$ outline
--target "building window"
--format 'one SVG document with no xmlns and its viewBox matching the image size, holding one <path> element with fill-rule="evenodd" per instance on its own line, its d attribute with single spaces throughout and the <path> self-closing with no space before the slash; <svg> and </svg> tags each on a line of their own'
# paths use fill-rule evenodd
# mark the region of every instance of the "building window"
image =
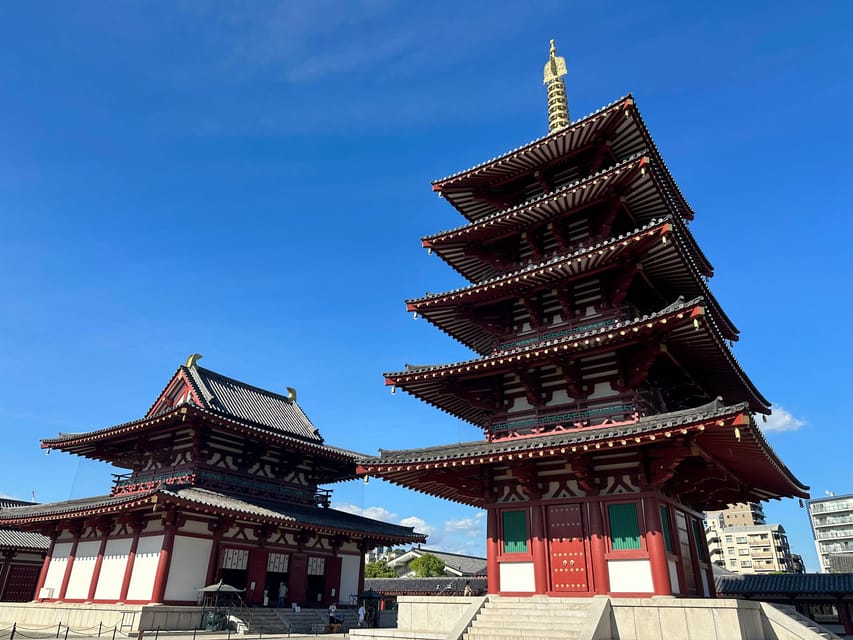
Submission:
<svg viewBox="0 0 853 640">
<path fill-rule="evenodd" d="M 702 561 L 707 561 L 707 555 L 706 546 L 704 543 L 704 538 L 701 534 L 700 524 L 697 519 L 693 519 L 692 523 L 694 542 L 697 558 Z"/>
<path fill-rule="evenodd" d="M 743 556 L 748 556 L 750 553 L 749 549 L 745 548 L 742 548 L 738 549 L 738 555 Z"/>
<path fill-rule="evenodd" d="M 741 567 L 752 567 L 752 563 L 751 560 L 741 560 L 740 563 Z"/>
<path fill-rule="evenodd" d="M 504 553 L 527 553 L 528 549 L 527 521 L 525 511 L 505 511 L 502 513 L 503 523 L 503 535 Z"/>
<path fill-rule="evenodd" d="M 640 532 L 637 507 L 637 503 L 626 503 L 622 504 L 612 504 L 608 505 L 611 544 L 613 550 L 626 550 L 641 549 Z"/>
<path fill-rule="evenodd" d="M 733 536 L 731 535 L 726 535 L 725 538 L 725 542 L 728 544 L 732 544 L 733 542 Z"/>
<path fill-rule="evenodd" d="M 668 508 L 664 505 L 660 505 L 660 514 L 662 526 L 662 530 L 666 551 L 670 553 L 674 552 L 671 533 Z"/>
<path fill-rule="evenodd" d="M 739 536 L 736 538 L 736 542 L 739 544 L 745 544 L 747 543 L 747 539 L 746 536 Z"/>
<path fill-rule="evenodd" d="M 736 551 L 735 548 L 736 547 L 727 547 L 727 554 L 732 555 L 734 555 Z"/>
<path fill-rule="evenodd" d="M 733 567 L 736 567 L 737 565 L 737 560 L 733 558 L 729 560 L 729 565 Z"/>
</svg>

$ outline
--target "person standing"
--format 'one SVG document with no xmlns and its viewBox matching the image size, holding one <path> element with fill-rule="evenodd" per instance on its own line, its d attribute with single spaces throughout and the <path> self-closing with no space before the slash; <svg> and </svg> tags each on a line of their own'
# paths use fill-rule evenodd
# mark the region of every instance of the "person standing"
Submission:
<svg viewBox="0 0 853 640">
<path fill-rule="evenodd" d="M 337 624 L 338 622 L 336 614 L 336 605 L 333 601 L 328 607 L 329 619 L 329 624 L 332 625 Z"/>
<path fill-rule="evenodd" d="M 366 611 L 362 601 L 358 609 L 358 627 L 363 627 L 365 619 Z"/>
<path fill-rule="evenodd" d="M 286 584 L 282 581 L 279 586 L 278 593 L 278 600 L 277 605 L 279 609 L 284 607 L 288 589 Z"/>
</svg>

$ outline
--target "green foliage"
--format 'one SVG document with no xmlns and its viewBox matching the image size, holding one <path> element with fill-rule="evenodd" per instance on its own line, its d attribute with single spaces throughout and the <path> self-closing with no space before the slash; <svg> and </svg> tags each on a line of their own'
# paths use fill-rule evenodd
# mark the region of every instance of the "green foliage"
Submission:
<svg viewBox="0 0 853 640">
<path fill-rule="evenodd" d="M 409 564 L 410 569 L 414 572 L 417 577 L 439 577 L 445 575 L 445 562 L 433 555 L 425 552 L 425 554 L 411 561 Z"/>
<path fill-rule="evenodd" d="M 370 562 L 365 565 L 365 578 L 380 578 L 397 577 L 397 573 L 393 568 L 389 566 L 386 560 L 382 559 L 374 562 Z"/>
</svg>

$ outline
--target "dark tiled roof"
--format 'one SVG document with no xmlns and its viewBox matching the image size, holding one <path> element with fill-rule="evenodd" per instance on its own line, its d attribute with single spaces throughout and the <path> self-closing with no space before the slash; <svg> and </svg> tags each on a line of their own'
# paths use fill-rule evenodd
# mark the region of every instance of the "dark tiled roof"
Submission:
<svg viewBox="0 0 853 640">
<path fill-rule="evenodd" d="M 204 400 L 204 407 L 238 420 L 250 422 L 284 434 L 298 436 L 321 444 L 322 440 L 320 433 L 294 399 L 259 388 L 198 366 L 194 365 L 190 367 L 182 366 L 181 369 L 196 388 L 198 395 Z"/>
<path fill-rule="evenodd" d="M 28 550 L 43 551 L 48 549 L 50 545 L 50 539 L 38 533 L 21 531 L 13 528 L 0 527 L 0 549 L 9 549 Z"/>
<path fill-rule="evenodd" d="M 15 524 L 27 522 L 56 520 L 58 516 L 73 517 L 96 512 L 109 513 L 119 513 L 133 507 L 132 503 L 146 504 L 156 497 L 159 503 L 172 502 L 185 505 L 189 509 L 196 507 L 208 507 L 258 521 L 295 525 L 300 524 L 323 530 L 347 532 L 368 535 L 385 541 L 399 543 L 413 543 L 425 541 L 425 536 L 417 533 L 410 527 L 387 523 L 328 508 L 304 506 L 258 499 L 251 501 L 247 498 L 234 496 L 198 488 L 189 487 L 177 489 L 158 488 L 148 492 L 121 496 L 99 496 L 50 504 L 42 504 L 0 511 L 0 524 L 6 522 Z"/>
<path fill-rule="evenodd" d="M 700 407 L 669 413 L 643 417 L 634 423 L 583 428 L 550 433 L 533 437 L 523 437 L 491 442 L 484 440 L 407 450 L 380 450 L 379 457 L 364 458 L 358 462 L 364 465 L 429 462 L 467 458 L 471 456 L 483 456 L 534 450 L 550 447 L 582 444 L 622 437 L 633 436 L 662 429 L 673 428 L 736 413 L 748 411 L 747 403 L 730 406 L 723 405 L 719 399 Z"/>
<path fill-rule="evenodd" d="M 414 578 L 365 578 L 365 590 L 372 589 L 384 594 L 408 594 L 459 595 L 463 593 L 466 583 L 469 583 L 475 594 L 486 594 L 488 586 L 486 578 L 446 577 Z"/>
<path fill-rule="evenodd" d="M 473 576 L 479 575 L 483 577 L 486 573 L 486 558 L 476 557 L 452 553 L 422 547 L 414 551 L 418 551 L 422 554 L 428 553 L 438 558 L 444 562 L 446 567 L 455 569 L 459 571 L 464 575 Z"/>
<path fill-rule="evenodd" d="M 721 596 L 740 595 L 775 594 L 853 594 L 853 573 L 811 573 L 807 574 L 776 574 L 760 575 L 716 576 L 716 590 Z"/>
<path fill-rule="evenodd" d="M 3 497 L 0 497 L 0 509 L 23 506 L 32 505 L 37 503 L 26 501 Z"/>
</svg>

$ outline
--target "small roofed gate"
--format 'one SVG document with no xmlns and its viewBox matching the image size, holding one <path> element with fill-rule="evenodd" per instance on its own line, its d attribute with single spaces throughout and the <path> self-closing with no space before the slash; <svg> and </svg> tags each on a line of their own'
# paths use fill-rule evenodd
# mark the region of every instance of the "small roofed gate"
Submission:
<svg viewBox="0 0 853 640">
<path fill-rule="evenodd" d="M 551 590 L 555 592 L 586 592 L 590 590 L 585 544 L 584 526 L 581 505 L 577 504 L 548 506 L 547 511 L 547 532 L 548 540 Z"/>
</svg>

